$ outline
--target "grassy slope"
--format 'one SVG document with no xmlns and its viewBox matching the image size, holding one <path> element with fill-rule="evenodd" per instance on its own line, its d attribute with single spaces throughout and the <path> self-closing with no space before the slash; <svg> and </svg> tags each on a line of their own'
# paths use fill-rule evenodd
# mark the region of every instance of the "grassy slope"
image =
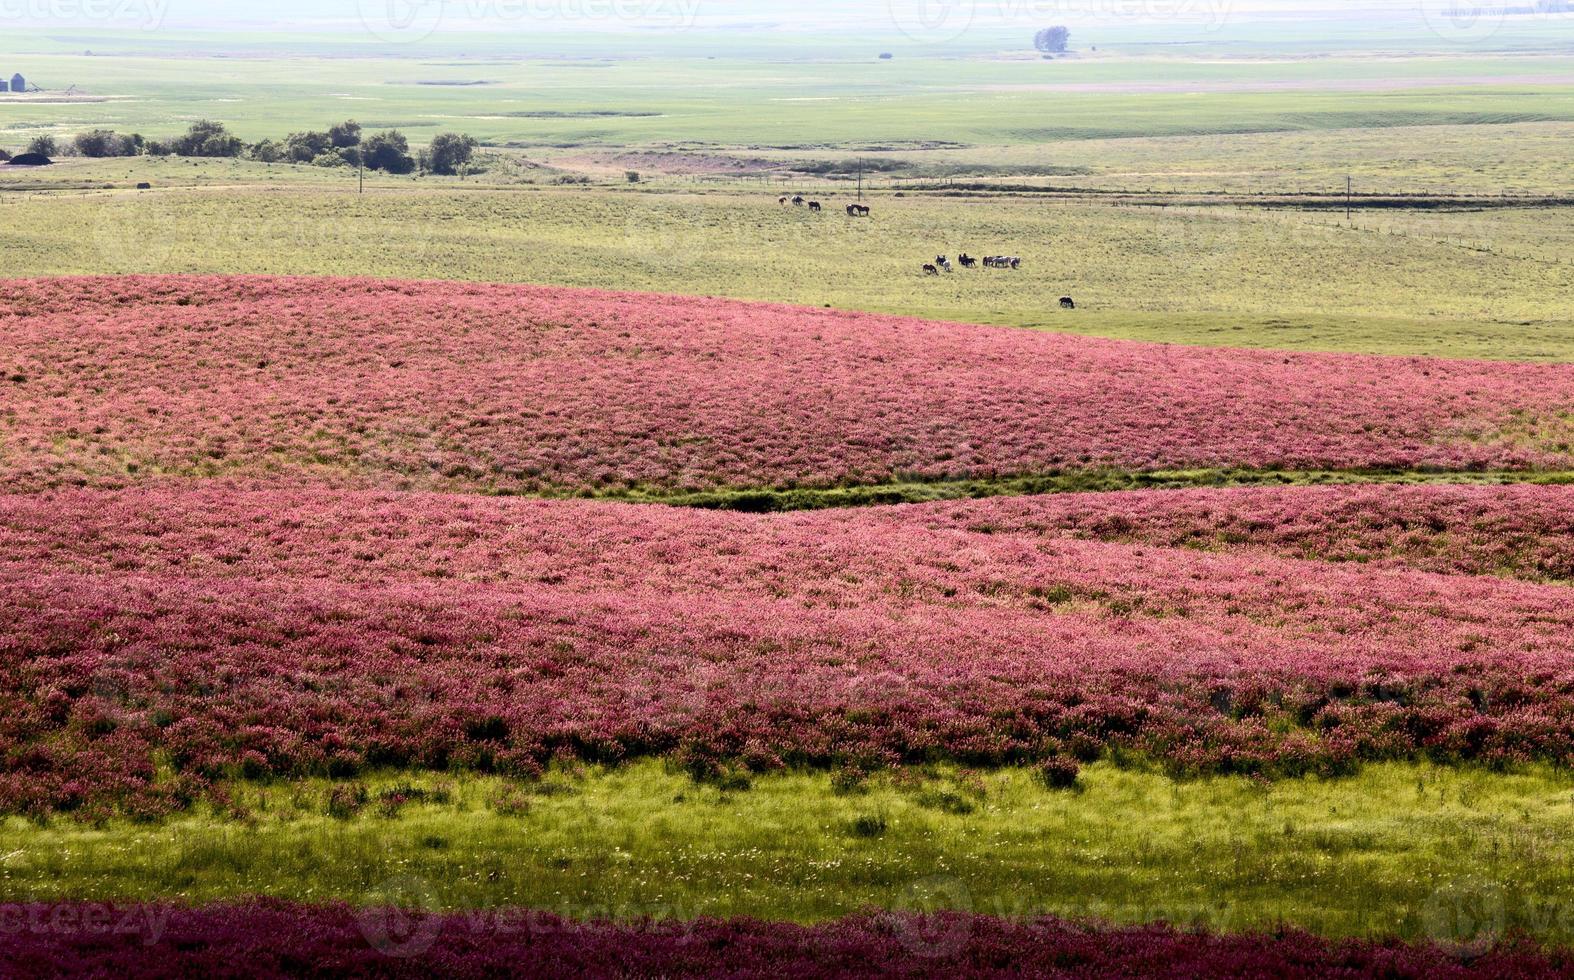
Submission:
<svg viewBox="0 0 1574 980">
<path fill-rule="evenodd" d="M 1330 935 L 1386 935 L 1456 941 L 1454 911 L 1502 908 L 1503 925 L 1553 941 L 1574 942 L 1574 925 L 1556 913 L 1574 899 L 1574 870 L 1559 855 L 1574 826 L 1570 775 L 1540 770 L 1501 774 L 1410 764 L 1377 765 L 1348 780 L 1259 783 L 1234 778 L 1182 783 L 1102 763 L 1084 772 L 1078 791 L 1049 791 L 1020 769 L 972 776 L 948 769 L 875 780 L 859 791 L 835 793 L 824 775 L 791 774 L 758 778 L 747 790 L 699 786 L 653 762 L 522 786 L 484 778 L 370 777 L 370 802 L 353 815 L 328 816 L 329 783 L 236 786 L 234 812 L 216 816 L 205 811 L 158 825 L 8 822 L 0 866 L 0 899 L 173 897 L 196 901 L 255 894 L 311 900 L 383 901 L 389 879 L 412 875 L 443 908 L 523 905 L 589 917 L 745 915 L 811 922 L 875 906 L 903 908 L 957 907 L 1009 916 L 1045 912 L 1136 922 L 1163 919 L 1224 929 L 1267 928 L 1287 922 Z M 376 802 L 386 790 L 411 786 L 448 793 L 447 802 L 417 802 L 391 813 Z"/>
<path fill-rule="evenodd" d="M 1574 269 L 1558 248 L 1557 213 L 1518 211 L 1447 216 L 1361 215 L 1354 230 L 1340 227 L 1339 216 L 1219 208 L 1167 209 L 1042 202 L 1029 199 L 876 198 L 874 220 L 852 221 L 835 209 L 846 191 L 824 195 L 833 206 L 822 216 L 776 205 L 774 190 L 748 194 L 519 188 L 484 192 L 383 180 L 364 198 L 320 187 L 321 171 L 221 163 L 193 169 L 205 179 L 257 184 L 275 178 L 281 189 L 160 188 L 140 194 L 117 191 L 22 197 L 8 206 L 1 234 L 9 276 L 120 272 L 249 272 L 516 281 L 776 300 L 1151 340 L 1293 349 L 1541 360 L 1574 359 Z M 1019 273 L 976 271 L 925 280 L 917 267 L 936 253 L 1018 253 L 1025 261 Z M 121 164 L 117 186 L 138 175 L 143 164 Z M 1081 309 L 1062 312 L 1054 301 L 1069 292 Z"/>
</svg>

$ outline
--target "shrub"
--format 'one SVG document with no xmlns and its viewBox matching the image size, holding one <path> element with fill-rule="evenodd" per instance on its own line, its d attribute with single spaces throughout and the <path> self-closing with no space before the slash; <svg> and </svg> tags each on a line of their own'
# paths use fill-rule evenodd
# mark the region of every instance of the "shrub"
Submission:
<svg viewBox="0 0 1574 980">
<path fill-rule="evenodd" d="M 186 134 L 172 142 L 174 155 L 203 158 L 233 158 L 241 155 L 245 146 L 239 138 L 230 134 L 224 124 L 209 120 L 201 120 L 191 125 Z"/>
<path fill-rule="evenodd" d="M 362 126 L 353 120 L 349 120 L 334 126 L 330 127 L 326 135 L 331 146 L 336 148 L 345 149 L 358 147 L 362 139 Z"/>
<path fill-rule="evenodd" d="M 137 140 L 132 137 L 122 136 L 109 130 L 99 129 L 78 134 L 74 140 L 75 151 L 81 156 L 91 158 L 123 157 L 136 155 L 138 148 Z"/>
<path fill-rule="evenodd" d="M 332 787 L 327 804 L 327 815 L 336 819 L 350 819 L 360 812 L 368 802 L 369 794 L 365 786 L 355 784 L 341 783 Z"/>
<path fill-rule="evenodd" d="M 284 154 L 289 161 L 296 163 L 312 163 L 324 155 L 330 153 L 334 147 L 328 133 L 307 131 L 288 134 L 284 142 Z"/>
<path fill-rule="evenodd" d="M 367 139 L 362 149 L 365 157 L 365 164 L 368 169 L 403 175 L 413 172 L 415 168 L 415 161 L 409 151 L 408 141 L 399 131 L 388 131 L 376 134 Z"/>
<path fill-rule="evenodd" d="M 427 152 L 427 168 L 433 173 L 441 175 L 455 175 L 461 173 L 471 162 L 475 151 L 479 144 L 474 138 L 464 134 L 444 133 L 434 137 Z"/>
<path fill-rule="evenodd" d="M 1055 790 L 1062 790 L 1071 788 L 1077 785 L 1081 767 L 1075 760 L 1061 755 L 1044 760 L 1038 767 L 1038 776 L 1046 787 Z"/>
<path fill-rule="evenodd" d="M 249 151 L 249 156 L 255 161 L 265 163 L 275 163 L 284 161 L 287 157 L 286 148 L 281 144 L 275 141 L 266 139 L 252 145 Z"/>
</svg>

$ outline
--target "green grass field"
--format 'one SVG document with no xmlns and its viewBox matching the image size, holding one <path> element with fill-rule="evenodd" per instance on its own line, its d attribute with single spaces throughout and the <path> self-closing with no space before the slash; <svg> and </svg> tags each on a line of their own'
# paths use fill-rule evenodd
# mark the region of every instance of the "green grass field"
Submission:
<svg viewBox="0 0 1574 980">
<path fill-rule="evenodd" d="M 122 161 L 64 166 L 48 179 L 117 189 L 15 195 L 0 211 L 9 276 L 149 272 L 302 274 L 510 281 L 739 297 L 1181 343 L 1528 360 L 1574 360 L 1574 255 L 1568 255 L 1565 211 L 1535 209 L 1420 214 L 1390 210 L 1362 211 L 1348 228 L 1341 214 L 1225 206 L 1157 207 L 1023 197 L 873 196 L 873 220 L 848 219 L 839 207 L 852 198 L 845 186 L 827 193 L 822 215 L 777 204 L 777 190 L 511 187 L 379 178 L 364 197 L 353 193 L 353 175 L 308 168 L 217 162 L 193 166 Z M 1021 255 L 1020 272 L 976 270 L 927 279 L 919 268 L 936 254 Z M 125 191 L 142 175 L 156 182 L 152 192 Z M 1075 297 L 1079 310 L 1061 311 L 1058 297 Z M 211 187 L 165 186 L 197 179 Z"/>
<path fill-rule="evenodd" d="M 747 916 L 815 922 L 872 907 L 919 909 L 947 907 L 1011 916 L 1051 913 L 1129 923 L 1160 920 L 1219 929 L 1271 929 L 1286 922 L 1332 936 L 1385 936 L 1467 942 L 1483 937 L 1456 933 L 1455 905 L 1500 909 L 1483 927 L 1520 931 L 1549 942 L 1574 943 L 1574 922 L 1561 913 L 1574 901 L 1574 874 L 1563 845 L 1574 832 L 1574 776 L 1540 769 L 1508 774 L 1416 764 L 1378 764 L 1349 779 L 1258 782 L 1236 777 L 1187 782 L 1104 763 L 1085 770 L 1075 790 L 1048 790 L 1030 772 L 909 771 L 838 791 L 824 774 L 769 775 L 731 789 L 703 786 L 648 762 L 521 784 L 490 778 L 389 775 L 349 784 L 318 782 L 230 787 L 231 804 L 154 824 L 7 821 L 0 857 L 0 900 L 172 898 L 195 902 L 259 894 L 300 900 L 375 903 L 393 898 L 448 910 L 526 906 L 583 918 Z"/>
<path fill-rule="evenodd" d="M 1216 37 L 1203 40 L 1183 58 L 1122 31 L 1107 31 L 1104 47 L 1056 62 L 1036 58 L 1022 32 L 978 32 L 964 49 L 938 50 L 891 32 L 799 38 L 796 44 L 697 29 L 675 43 L 657 44 L 626 36 L 534 36 L 523 46 L 477 38 L 444 54 L 425 48 L 420 55 L 360 38 L 206 37 L 199 54 L 180 50 L 178 35 L 44 36 L 14 40 L 18 68 L 46 90 L 84 93 L 76 101 L 0 101 L 0 127 L 46 127 L 60 132 L 96 125 L 167 135 L 197 116 L 225 117 L 248 139 L 275 136 L 349 113 L 370 126 L 406 128 L 417 138 L 447 127 L 464 128 L 483 140 L 527 146 L 636 146 L 684 144 L 816 148 L 839 144 L 1034 144 L 1066 139 L 1574 120 L 1574 59 L 1564 44 L 1574 23 L 1540 23 L 1540 49 L 1517 49 L 1508 35 L 1486 51 L 1443 46 L 1423 28 L 1393 40 L 1397 50 L 1345 50 L 1308 59 L 1283 46 L 1268 52 Z M 311 59 L 303 72 L 301 52 L 334 54 Z M 1096 46 L 1098 30 L 1082 36 Z"/>
</svg>

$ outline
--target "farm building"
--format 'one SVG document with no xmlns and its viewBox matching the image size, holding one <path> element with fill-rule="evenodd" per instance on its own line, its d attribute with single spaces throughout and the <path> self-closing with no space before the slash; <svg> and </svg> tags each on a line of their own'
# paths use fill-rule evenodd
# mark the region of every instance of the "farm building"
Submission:
<svg viewBox="0 0 1574 980">
<path fill-rule="evenodd" d="M 6 93 L 9 89 L 9 83 L 5 78 L 0 78 L 0 93 Z"/>
<path fill-rule="evenodd" d="M 27 91 L 25 79 L 19 72 L 11 77 L 10 86 L 10 91 L 18 93 L 24 93 Z"/>
</svg>

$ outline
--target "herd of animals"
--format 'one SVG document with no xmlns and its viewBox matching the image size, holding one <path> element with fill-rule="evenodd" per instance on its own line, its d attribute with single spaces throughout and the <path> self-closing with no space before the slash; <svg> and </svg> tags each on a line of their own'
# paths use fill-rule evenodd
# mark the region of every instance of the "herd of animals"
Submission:
<svg viewBox="0 0 1574 980">
<path fill-rule="evenodd" d="M 806 205 L 810 211 L 819 212 L 823 210 L 822 202 L 809 200 L 800 195 L 791 197 L 783 196 L 778 200 L 783 206 L 790 204 L 801 207 Z M 870 217 L 871 209 L 865 205 L 854 203 L 846 206 L 846 214 L 851 217 Z"/>
<path fill-rule="evenodd" d="M 1015 270 L 1020 269 L 1021 259 L 1016 256 L 986 256 L 981 260 L 964 253 L 958 256 L 957 263 L 964 268 L 977 268 L 981 263 L 984 268 L 1006 269 Z M 806 199 L 803 195 L 789 196 L 783 195 L 778 202 L 784 206 L 806 207 L 813 212 L 821 212 L 824 208 L 822 202 Z M 923 274 L 936 276 L 953 271 L 953 266 L 947 255 L 937 255 L 934 262 L 923 264 Z M 846 214 L 850 217 L 871 217 L 871 208 L 866 205 L 854 203 L 846 206 Z M 1071 296 L 1060 297 L 1060 306 L 1064 309 L 1076 309 L 1076 304 Z"/>
</svg>

